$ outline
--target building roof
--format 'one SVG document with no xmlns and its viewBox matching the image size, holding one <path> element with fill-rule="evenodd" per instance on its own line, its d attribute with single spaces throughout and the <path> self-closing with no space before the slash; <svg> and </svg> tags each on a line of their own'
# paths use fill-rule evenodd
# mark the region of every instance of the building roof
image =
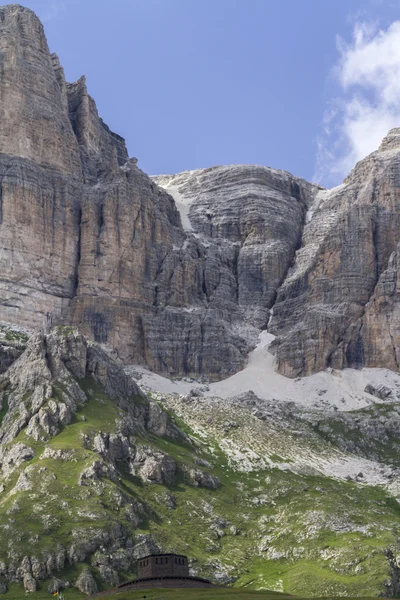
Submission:
<svg viewBox="0 0 400 600">
<path fill-rule="evenodd" d="M 140 561 L 149 558 L 153 557 L 166 556 L 171 556 L 185 558 L 187 559 L 187 557 L 188 556 L 175 553 L 153 553 L 139 558 L 136 560 Z"/>
</svg>

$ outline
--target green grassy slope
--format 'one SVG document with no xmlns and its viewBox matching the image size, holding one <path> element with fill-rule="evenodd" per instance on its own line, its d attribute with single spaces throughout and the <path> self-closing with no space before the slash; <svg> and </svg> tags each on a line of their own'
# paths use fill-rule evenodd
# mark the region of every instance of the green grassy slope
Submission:
<svg viewBox="0 0 400 600">
<path fill-rule="evenodd" d="M 84 569 L 91 568 L 100 591 L 111 587 L 101 576 L 99 565 L 106 562 L 118 570 L 121 582 L 135 577 L 134 561 L 128 566 L 118 558 L 119 548 L 134 548 L 133 558 L 137 557 L 144 539 L 165 551 L 182 553 L 190 557 L 192 572 L 231 586 L 235 591 L 215 590 L 215 598 L 230 594 L 239 600 L 252 596 L 253 591 L 283 592 L 303 597 L 344 595 L 355 596 L 376 596 L 390 592 L 391 569 L 386 553 L 400 554 L 400 505 L 384 486 L 365 485 L 353 481 L 337 480 L 318 474 L 309 475 L 292 472 L 288 467 L 296 452 L 301 450 L 328 455 L 332 448 L 320 435 L 308 440 L 264 422 L 257 428 L 252 415 L 231 406 L 228 417 L 234 426 L 225 428 L 216 411 L 211 415 L 167 402 L 170 419 L 188 436 L 159 437 L 143 430 L 130 439 L 137 448 L 144 446 L 167 453 L 179 468 L 173 485 L 161 485 L 148 482 L 128 470 L 125 463 L 117 463 L 116 476 L 103 475 L 79 486 L 80 474 L 95 462 L 106 463 L 93 449 L 93 440 L 99 432 L 114 433 L 117 423 L 128 417 L 91 378 L 78 381 L 87 401 L 73 413 L 72 422 L 47 441 L 35 440 L 23 429 L 8 447 L 22 442 L 35 450 L 35 456 L 17 467 L 8 479 L 0 480 L 5 489 L 0 494 L 0 565 L 12 556 L 40 558 L 61 545 L 69 551 L 72 547 L 78 559 L 66 559 L 65 568 L 57 577 L 73 583 Z M 217 476 L 222 484 L 216 490 L 197 486 L 188 480 L 186 469 L 194 466 Z M 234 440 L 255 450 L 242 450 L 253 465 L 249 470 L 231 458 Z M 65 390 L 61 381 L 53 384 L 53 397 L 61 403 Z M 183 592 L 166 592 L 154 591 L 154 598 L 179 598 Z M 39 590 L 33 597 L 47 596 L 48 581 L 39 579 Z M 22 586 L 10 583 L 8 598 L 19 596 Z M 66 589 L 68 600 L 83 597 L 76 589 Z M 82 543 L 94 547 L 79 560 L 79 549 Z M 190 595 L 197 599 L 210 591 L 191 590 Z M 130 592 L 121 592 L 117 598 L 137 597 Z M 133 521 L 126 509 L 133 506 L 136 512 Z M 143 404 L 143 398 L 133 396 L 132 403 Z"/>
</svg>

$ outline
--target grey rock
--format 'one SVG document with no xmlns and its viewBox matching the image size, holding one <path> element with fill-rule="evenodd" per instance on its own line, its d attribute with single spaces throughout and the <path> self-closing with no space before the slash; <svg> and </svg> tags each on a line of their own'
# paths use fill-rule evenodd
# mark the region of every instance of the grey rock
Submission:
<svg viewBox="0 0 400 600">
<path fill-rule="evenodd" d="M 47 589 L 50 594 L 54 594 L 59 591 L 65 588 L 65 583 L 61 580 L 57 578 L 53 578 L 49 584 Z"/>
<path fill-rule="evenodd" d="M 97 481 L 104 478 L 108 478 L 112 481 L 117 481 L 117 474 L 115 469 L 112 465 L 108 465 L 107 463 L 99 461 L 95 461 L 91 466 L 84 469 L 80 474 L 78 484 L 81 486 L 87 486 L 90 482 Z"/>
<path fill-rule="evenodd" d="M 96 344 L 87 341 L 85 337 L 74 329 L 54 328 L 48 335 L 36 334 L 30 339 L 25 351 L 1 378 L 3 389 L 7 388 L 8 411 L 0 426 L 0 443 L 5 444 L 14 439 L 25 426 L 27 434 L 38 440 L 45 441 L 57 434 L 62 426 L 68 424 L 71 419 L 71 413 L 88 401 L 76 380 L 88 377 L 103 386 L 105 393 L 127 414 L 120 426 L 121 432 L 112 436 L 96 439 L 100 453 L 104 451 L 109 459 L 117 461 L 128 455 L 134 454 L 134 446 L 128 444 L 125 436 L 148 429 L 160 436 L 168 434 L 179 436 L 178 430 L 169 423 L 166 413 L 156 404 L 149 401 L 133 380 L 124 372 L 123 367 L 110 357 Z M 53 399 L 53 386 L 59 386 L 64 390 L 62 401 Z M 28 457 L 29 453 L 25 446 L 18 446 L 16 450 L 12 449 L 0 452 L 20 452 Z M 14 462 L 12 455 L 10 461 Z M 5 393 L 0 391 L 0 396 Z"/>
<path fill-rule="evenodd" d="M 76 587 L 83 593 L 90 596 L 98 592 L 98 588 L 96 582 L 90 569 L 85 569 L 81 574 L 75 583 L 75 587 Z"/>
<path fill-rule="evenodd" d="M 2 273 L 0 319 L 32 329 L 57 323 L 84 324 L 84 333 L 96 341 L 113 347 L 123 362 L 140 361 L 161 372 L 196 375 L 206 372 L 215 380 L 243 368 L 255 335 L 239 332 L 244 316 L 255 329 L 267 322 L 274 296 L 293 257 L 301 236 L 302 224 L 307 207 L 318 188 L 286 173 L 263 167 L 248 166 L 210 169 L 170 178 L 149 179 L 137 166 L 137 159 L 129 159 L 123 139 L 109 130 L 98 115 L 95 103 L 88 93 L 85 78 L 69 85 L 57 55 L 50 55 L 42 26 L 32 11 L 13 5 L 1 9 L 2 92 L 2 129 L 0 137 L 3 216 L 0 234 L 5 249 L 0 265 Z M 175 188 L 192 201 L 190 216 L 197 236 L 185 230 L 173 199 L 161 186 Z M 17 217 L 25 212 L 25 190 L 29 190 L 29 221 Z M 35 423 L 33 428 L 41 430 L 41 423 Z M 43 198 L 49 200 L 43 211 Z"/>
<path fill-rule="evenodd" d="M 307 375 L 330 366 L 336 368 L 369 366 L 398 369 L 396 350 L 399 344 L 396 289 L 398 232 L 400 223 L 397 175 L 400 162 L 400 140 L 399 129 L 390 131 L 378 150 L 358 163 L 342 185 L 336 188 L 319 192 L 313 205 L 309 220 L 304 229 L 301 248 L 296 255 L 296 261 L 278 292 L 269 330 L 278 336 L 270 348 L 275 352 L 279 371 L 287 376 Z"/>
<path fill-rule="evenodd" d="M 377 151 L 358 163 L 343 184 L 329 191 L 277 169 L 253 165 L 217 167 L 149 178 L 128 155 L 124 140 L 103 124 L 83 78 L 69 85 L 58 57 L 49 52 L 42 25 L 32 11 L 14 4 L 0 8 L 0 49 L 2 53 L 0 159 L 2 214 L 0 237 L 4 251 L 0 259 L 0 320 L 31 331 L 44 327 L 47 332 L 53 324 L 79 325 L 90 339 L 110 347 L 123 363 L 140 362 L 159 372 L 194 377 L 204 374 L 216 381 L 242 369 L 261 329 L 267 328 L 278 337 L 272 346 L 280 373 L 290 376 L 306 375 L 329 367 L 366 366 L 399 369 L 400 320 L 397 299 L 399 207 L 397 174 L 400 162 L 400 129 L 391 130 Z M 41 440 L 53 436 L 62 421 L 68 422 L 70 406 L 49 406 L 50 391 L 43 381 L 37 385 L 31 403 L 42 404 L 31 415 L 30 436 Z M 0 342 L 0 372 L 14 363 L 21 349 Z M 167 425 L 150 405 L 148 413 L 150 430 L 162 431 Z M 83 356 L 77 356 L 68 368 L 75 373 L 82 367 Z"/>
<path fill-rule="evenodd" d="M 197 487 L 204 487 L 210 489 L 217 490 L 220 486 L 220 482 L 218 478 L 211 473 L 204 472 L 199 469 L 192 467 L 188 466 L 184 466 L 183 470 L 186 477 L 191 484 Z"/>
<path fill-rule="evenodd" d="M 28 446 L 20 442 L 18 443 L 6 448 L 0 445 L 0 466 L 3 476 L 7 477 L 24 462 L 32 459 L 35 455 L 34 450 Z"/>
<path fill-rule="evenodd" d="M 25 591 L 26 592 L 36 592 L 37 588 L 37 583 L 35 579 L 31 574 L 28 573 L 24 575 L 23 579 L 23 583 Z"/>
<path fill-rule="evenodd" d="M 118 462 L 127 461 L 131 458 L 134 458 L 135 450 L 133 446 L 131 446 L 129 440 L 124 436 L 117 434 L 98 433 L 93 440 L 93 450 L 99 454 L 104 458 L 106 458 L 111 461 L 114 465 Z"/>
<path fill-rule="evenodd" d="M 40 456 L 39 459 L 42 460 L 49 458 L 56 460 L 67 461 L 73 461 L 75 453 L 74 450 L 67 450 L 61 449 L 57 450 L 47 446 L 44 451 Z"/>
<path fill-rule="evenodd" d="M 19 476 L 16 484 L 9 493 L 10 497 L 11 496 L 17 493 L 31 490 L 33 486 L 32 479 L 32 475 L 31 471 L 28 466 L 28 468 L 21 472 Z"/>
<path fill-rule="evenodd" d="M 132 555 L 133 559 L 138 559 L 143 556 L 151 554 L 156 554 L 161 552 L 160 548 L 151 535 L 152 534 L 140 534 L 135 537 L 136 542 L 133 548 Z"/>
<path fill-rule="evenodd" d="M 393 393 L 391 389 L 386 386 L 382 384 L 379 385 L 367 384 L 364 391 L 367 393 L 379 398 L 383 400 L 385 400 L 392 396 Z"/>
<path fill-rule="evenodd" d="M 146 447 L 140 447 L 134 463 L 140 467 L 138 471 L 141 478 L 145 481 L 160 484 L 170 484 L 174 483 L 176 474 L 176 462 L 163 452 Z"/>
<path fill-rule="evenodd" d="M 207 460 L 200 458 L 196 458 L 195 461 L 196 464 L 200 466 L 206 467 L 211 469 L 212 467 L 211 462 L 210 464 Z"/>
</svg>

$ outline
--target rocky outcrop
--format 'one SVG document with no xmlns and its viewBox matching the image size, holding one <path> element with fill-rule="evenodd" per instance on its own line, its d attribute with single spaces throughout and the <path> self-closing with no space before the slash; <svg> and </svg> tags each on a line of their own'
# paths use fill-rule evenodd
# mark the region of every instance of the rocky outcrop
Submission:
<svg viewBox="0 0 400 600">
<path fill-rule="evenodd" d="M 186 478 L 190 483 L 196 487 L 203 487 L 214 490 L 219 488 L 220 484 L 219 478 L 211 473 L 204 472 L 199 469 L 190 466 L 184 469 L 184 474 Z"/>
<path fill-rule="evenodd" d="M 23 462 L 31 460 L 35 455 L 34 450 L 28 446 L 20 442 L 12 446 L 4 449 L 0 449 L 0 470 L 7 479 L 11 473 L 20 466 Z"/>
<path fill-rule="evenodd" d="M 335 589 L 353 595 L 358 591 L 371 597 L 390 589 L 388 564 L 382 552 L 390 546 L 398 557 L 399 522 L 396 498 L 400 498 L 398 430 L 400 426 L 399 385 L 392 384 L 392 402 L 371 404 L 364 410 L 343 412 L 308 408 L 290 402 L 264 401 L 251 392 L 225 400 L 207 397 L 152 394 L 171 417 L 144 396 L 124 374 L 122 366 L 74 328 L 57 328 L 45 335 L 32 336 L 23 355 L 1 377 L 0 386 L 6 412 L 0 431 L 0 589 L 48 589 L 51 593 L 74 584 L 85 594 L 101 592 L 133 576 L 136 560 L 154 552 L 186 552 L 198 557 L 189 564 L 195 574 L 213 576 L 218 582 L 247 584 L 262 556 L 281 562 L 289 579 L 308 560 L 307 587 L 320 598 L 323 592 L 332 593 L 332 579 L 340 579 Z M 33 417 L 46 407 L 54 430 L 45 431 L 46 420 L 38 424 Z M 314 540 L 326 539 L 327 533 L 334 537 L 334 547 L 320 547 Z M 69 410 L 70 422 L 61 424 L 63 404 Z M 185 423 L 186 436 L 170 423 Z M 288 591 L 300 594 L 304 584 Z M 323 572 L 315 584 L 315 568 Z M 348 545 L 349 533 L 356 544 Z M 360 554 L 360 547 L 367 547 L 366 554 Z M 13 429 L 16 420 L 23 429 Z M 393 571 L 393 586 L 398 573 Z"/>
<path fill-rule="evenodd" d="M 10 449 L 3 445 L 15 438 L 24 427 L 26 435 L 36 440 L 46 441 L 59 433 L 61 427 L 70 423 L 72 413 L 88 401 L 77 380 L 87 377 L 98 383 L 105 392 L 126 415 L 120 426 L 122 438 L 117 435 L 111 436 L 111 454 L 117 453 L 117 441 L 123 445 L 123 437 L 134 432 L 147 430 L 158 435 L 177 435 L 177 429 L 169 423 L 166 414 L 153 402 L 148 400 L 132 379 L 124 373 L 122 366 L 117 363 L 95 344 L 87 341 L 81 333 L 73 329 L 57 328 L 47 335 L 39 334 L 31 338 L 25 351 L 0 379 L 0 402 L 7 402 L 8 409 L 0 426 L 0 463 L 5 474 L 34 455 L 33 450 L 25 444 L 19 444 Z M 109 437 L 107 443 L 109 448 Z"/>
<path fill-rule="evenodd" d="M 279 290 L 270 325 L 270 331 L 279 337 L 274 344 L 278 367 L 281 373 L 291 376 L 306 375 L 330 366 L 334 368 L 369 366 L 379 366 L 397 369 L 396 348 L 400 341 L 396 329 L 396 301 L 394 293 L 397 269 L 396 252 L 399 239 L 400 213 L 400 201 L 398 193 L 400 161 L 400 130 L 392 130 L 379 149 L 357 165 L 342 185 L 330 191 L 321 191 L 317 194 L 308 223 L 304 228 L 302 248 L 297 253 L 295 263 Z"/>
<path fill-rule="evenodd" d="M 138 469 L 138 473 L 142 480 L 152 483 L 170 485 L 175 482 L 176 470 L 177 469 L 175 461 L 166 454 L 148 447 L 140 447 L 135 458 L 135 463 Z"/>
<path fill-rule="evenodd" d="M 80 475 L 78 483 L 80 486 L 84 486 L 88 485 L 88 482 L 97 481 L 101 479 L 109 479 L 112 481 L 117 481 L 117 474 L 114 468 L 106 463 L 99 461 L 95 461 L 91 466 L 84 469 Z"/>
<path fill-rule="evenodd" d="M 12 530 L 0 549 L 2 559 L 7 546 L 6 562 L 0 562 L 0 589 L 6 591 L 8 582 L 22 582 L 26 592 L 34 592 L 42 581 L 54 578 L 51 586 L 57 590 L 70 584 L 54 577 L 67 566 L 89 562 L 105 586 L 116 586 L 119 581 L 119 572 L 132 572 L 135 547 L 132 536 L 135 529 L 147 515 L 148 509 L 122 481 L 138 470 L 143 480 L 150 483 L 171 484 L 175 481 L 176 464 L 167 454 L 149 446 L 138 445 L 136 438 L 155 441 L 162 436 L 189 442 L 156 403 L 148 399 L 129 376 L 125 375 L 123 367 L 93 342 L 88 341 L 77 329 L 59 327 L 46 334 L 38 334 L 31 337 L 23 354 L 0 378 L 0 405 L 5 407 L 4 417 L 0 423 L 0 493 L 2 501 L 2 531 Z M 83 592 L 91 596 L 97 589 L 91 570 L 85 570 L 74 584 Z M 23 531 L 14 522 L 23 510 L 20 500 L 27 494 L 31 495 L 29 519 L 37 524 L 37 530 L 22 520 Z M 54 538 L 46 535 L 70 520 L 74 528 L 69 528 L 66 547 L 54 543 Z M 68 424 L 72 426 L 69 441 L 64 446 L 60 435 Z M 82 414 L 90 403 L 93 407 L 89 413 L 92 423 L 88 426 L 86 417 Z M 21 432 L 24 440 L 31 439 L 34 448 L 16 439 Z M 20 543 L 31 555 L 23 556 L 16 549 Z M 103 431 L 98 428 L 99 418 L 103 418 Z M 35 547 L 40 538 L 46 546 Z M 68 484 L 61 483 L 66 473 Z M 27 531 L 26 544 L 21 540 Z M 76 511 L 74 518 L 71 512 L 72 505 Z M 32 532 L 39 530 L 40 537 Z"/>
<path fill-rule="evenodd" d="M 37 588 L 37 583 L 35 579 L 31 574 L 28 573 L 24 576 L 23 581 L 25 592 L 36 592 Z"/>
<path fill-rule="evenodd" d="M 382 384 L 377 385 L 369 384 L 365 387 L 365 392 L 374 396 L 382 400 L 393 400 L 392 394 L 393 394 L 392 390 L 386 386 Z"/>
<path fill-rule="evenodd" d="M 87 570 L 83 571 L 77 580 L 75 586 L 83 593 L 90 596 L 98 592 L 98 588 L 92 573 L 88 568 Z"/>
<path fill-rule="evenodd" d="M 49 593 L 54 595 L 66 587 L 64 582 L 61 580 L 57 578 L 53 578 L 49 585 L 48 586 L 48 591 Z"/>
</svg>

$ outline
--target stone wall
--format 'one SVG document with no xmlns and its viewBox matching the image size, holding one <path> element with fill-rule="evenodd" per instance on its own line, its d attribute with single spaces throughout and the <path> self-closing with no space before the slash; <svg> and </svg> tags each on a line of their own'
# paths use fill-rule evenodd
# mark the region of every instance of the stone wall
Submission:
<svg viewBox="0 0 400 600">
<path fill-rule="evenodd" d="M 163 578 L 147 580 L 142 580 L 123 587 L 124 591 L 128 591 L 143 590 L 155 588 L 196 588 L 215 587 L 213 583 L 199 578 L 176 578 L 173 577 L 169 578 Z"/>
<path fill-rule="evenodd" d="M 138 579 L 157 577 L 175 576 L 180 577 L 189 577 L 189 571 L 187 557 L 180 555 L 164 554 L 166 555 L 149 556 L 142 559 L 138 560 Z"/>
</svg>

